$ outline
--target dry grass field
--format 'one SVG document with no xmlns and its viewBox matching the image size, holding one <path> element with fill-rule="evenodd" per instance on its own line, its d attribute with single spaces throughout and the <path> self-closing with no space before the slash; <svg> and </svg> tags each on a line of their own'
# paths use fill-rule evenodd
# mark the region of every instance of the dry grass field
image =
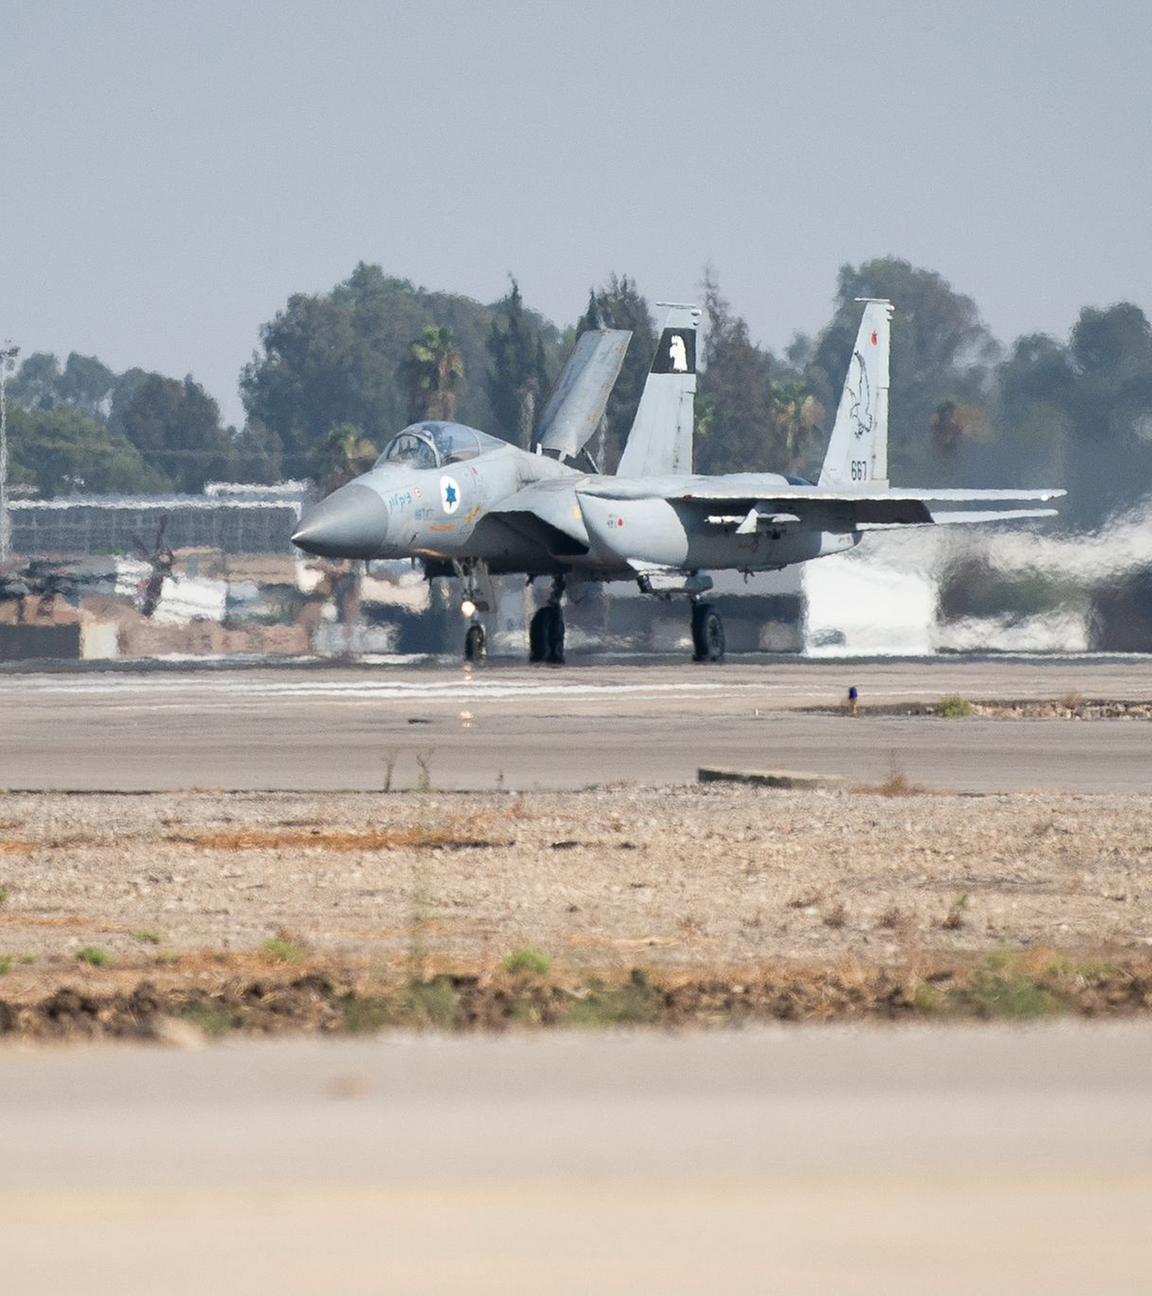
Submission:
<svg viewBox="0 0 1152 1296">
<path fill-rule="evenodd" d="M 404 1024 L 443 1026 L 884 1017 L 918 1014 L 1029 1017 L 1059 1011 L 1132 1012 L 1152 1005 L 1152 850 L 1147 803 L 1142 797 L 1034 795 L 954 796 L 920 793 L 897 774 L 879 788 L 812 793 L 695 786 L 527 795 L 178 793 L 136 796 L 21 794 L 0 799 L 0 1029 L 27 1034 L 149 1034 L 160 1019 L 182 1018 L 208 1030 L 340 1030 Z"/>
</svg>

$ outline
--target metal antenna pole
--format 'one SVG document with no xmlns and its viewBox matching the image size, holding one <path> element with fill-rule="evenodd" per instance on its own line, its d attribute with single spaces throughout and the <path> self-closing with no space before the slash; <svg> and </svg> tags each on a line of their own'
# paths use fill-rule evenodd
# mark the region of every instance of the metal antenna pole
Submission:
<svg viewBox="0 0 1152 1296">
<path fill-rule="evenodd" d="M 0 347 L 0 567 L 7 563 L 10 553 L 10 521 L 7 492 L 8 474 L 8 453 L 6 415 L 6 383 L 8 374 L 12 371 L 19 348 L 7 340 Z"/>
</svg>

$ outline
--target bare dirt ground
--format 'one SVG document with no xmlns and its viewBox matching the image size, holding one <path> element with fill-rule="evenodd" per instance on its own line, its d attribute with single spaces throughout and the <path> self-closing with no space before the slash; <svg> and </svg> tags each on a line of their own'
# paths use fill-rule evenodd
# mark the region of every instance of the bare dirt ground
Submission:
<svg viewBox="0 0 1152 1296">
<path fill-rule="evenodd" d="M 1152 835 L 1146 798 L 1009 794 L 980 797 L 847 791 L 798 793 L 689 786 L 526 795 L 177 793 L 135 796 L 17 794 L 0 797 L 0 1000 L 9 1006 L 7 1030 L 37 1030 L 18 1009 L 49 1002 L 38 1018 L 86 1016 L 71 998 L 50 1006 L 61 987 L 91 998 L 89 1017 L 146 981 L 145 1000 L 119 1004 L 120 1018 L 165 1011 L 165 994 L 202 1019 L 205 999 L 241 1007 L 296 984 L 270 1022 L 335 1029 L 346 993 L 455 976 L 452 1003 L 422 1005 L 433 1024 L 489 1023 L 502 1014 L 551 1021 L 552 988 L 578 999 L 599 980 L 622 987 L 643 1019 L 650 982 L 681 994 L 680 1016 L 733 1015 L 733 984 L 771 1016 L 837 1016 L 935 1006 L 939 989 L 968 991 L 988 960 L 1010 959 L 1045 996 L 1071 996 L 1084 1011 L 1139 1009 L 1152 1003 Z M 506 959 L 523 948 L 543 954 L 510 977 L 526 1004 L 510 1004 Z M 373 999 L 366 1026 L 405 1018 L 399 1006 Z M 268 1029 L 267 1014 L 250 1013 L 245 1023 Z M 886 791 L 909 792 L 897 779 Z"/>
</svg>

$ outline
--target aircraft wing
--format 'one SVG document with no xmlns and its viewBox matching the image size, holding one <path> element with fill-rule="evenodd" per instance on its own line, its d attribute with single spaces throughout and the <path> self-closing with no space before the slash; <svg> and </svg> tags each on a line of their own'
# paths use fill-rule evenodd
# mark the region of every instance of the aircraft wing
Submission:
<svg viewBox="0 0 1152 1296">
<path fill-rule="evenodd" d="M 1028 509 L 959 510 L 926 509 L 927 516 L 916 520 L 875 521 L 857 520 L 856 529 L 863 531 L 891 529 L 911 525 L 961 525 L 1052 517 L 1059 515 L 1056 508 L 1034 508 Z"/>
<path fill-rule="evenodd" d="M 871 491 L 838 491 L 807 484 L 785 483 L 774 475 L 750 473 L 708 477 L 628 479 L 622 478 L 592 480 L 579 487 L 584 494 L 607 499 L 665 499 L 671 501 L 749 501 L 776 500 L 853 503 L 894 501 L 932 503 L 1047 501 L 1065 496 L 1067 491 L 1055 488 L 1025 490 L 1005 489 L 899 488 Z"/>
<path fill-rule="evenodd" d="M 486 516 L 496 520 L 549 553 L 557 556 L 583 554 L 588 551 L 588 535 L 581 511 L 573 501 L 573 478 L 567 477 L 533 483 L 501 501 L 498 505 L 488 510 Z"/>
<path fill-rule="evenodd" d="M 874 530 L 913 525 L 967 524 L 1052 516 L 1057 512 L 1051 507 L 1004 508 L 956 508 L 960 505 L 1042 505 L 1066 495 L 1063 489 L 1012 490 L 1008 489 L 896 488 L 877 490 L 846 491 L 784 482 L 772 474 L 731 474 L 726 476 L 635 480 L 596 480 L 579 488 L 581 494 L 612 501 L 658 500 L 698 507 L 705 521 L 721 524 L 737 524 L 737 530 L 752 531 L 760 528 L 804 524 L 830 508 L 856 530 Z"/>
<path fill-rule="evenodd" d="M 618 377 L 631 336 L 630 330 L 590 330 L 582 334 L 559 377 L 538 420 L 535 445 L 544 450 L 554 452 L 561 458 L 570 459 L 576 456 L 595 432 L 604 414 L 609 396 Z"/>
</svg>

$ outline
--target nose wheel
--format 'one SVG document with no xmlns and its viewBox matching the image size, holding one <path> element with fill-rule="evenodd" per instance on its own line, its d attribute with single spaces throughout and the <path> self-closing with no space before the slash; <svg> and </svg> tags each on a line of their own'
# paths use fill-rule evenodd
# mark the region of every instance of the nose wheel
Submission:
<svg viewBox="0 0 1152 1296">
<path fill-rule="evenodd" d="M 475 663 L 483 661 L 487 654 L 486 633 L 483 625 L 479 622 L 472 622 L 466 631 L 464 649 L 464 657 L 466 661 Z"/>
<path fill-rule="evenodd" d="M 711 603 L 697 603 L 692 605 L 692 616 L 693 660 L 697 662 L 720 662 L 725 658 L 725 637 L 722 619 Z"/>
</svg>

